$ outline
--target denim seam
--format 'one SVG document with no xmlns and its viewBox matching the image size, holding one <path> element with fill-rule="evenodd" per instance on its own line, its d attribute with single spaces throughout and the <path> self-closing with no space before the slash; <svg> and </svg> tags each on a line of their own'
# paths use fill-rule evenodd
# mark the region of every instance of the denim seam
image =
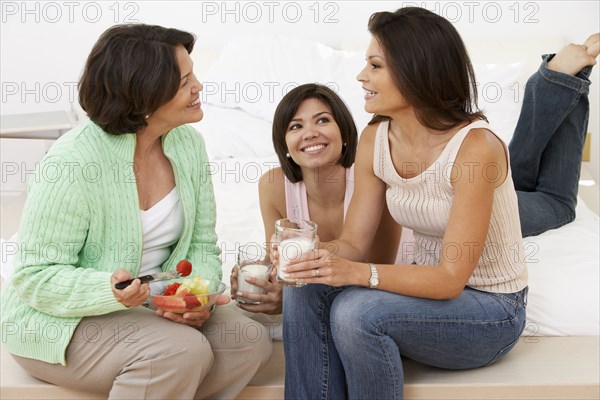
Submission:
<svg viewBox="0 0 600 400">
<path fill-rule="evenodd" d="M 322 343 L 323 361 L 323 372 L 322 389 L 322 394 L 321 398 L 325 400 L 328 396 L 329 370 L 329 354 L 328 350 L 329 338 L 327 334 L 327 330 L 323 319 L 324 315 L 325 302 L 324 301 L 327 296 L 326 294 L 322 299 L 323 300 L 319 304 L 319 320 L 321 321 L 320 334 L 324 339 Z"/>
<path fill-rule="evenodd" d="M 386 340 L 382 337 L 388 336 L 385 332 L 381 327 L 387 325 L 385 322 L 381 323 L 377 321 L 369 322 L 372 328 L 372 332 L 376 333 L 376 341 L 379 343 L 380 347 L 385 349 L 383 353 L 385 357 L 385 361 L 387 365 L 387 368 L 384 368 L 384 372 L 391 371 L 391 378 L 393 386 L 393 394 L 400 393 L 401 387 L 402 385 L 399 383 L 404 380 L 399 379 L 397 375 L 393 373 L 394 368 L 394 364 L 392 359 L 390 358 L 391 350 L 387 344 Z M 402 399 L 402 394 L 399 398 Z M 394 395 L 394 399 L 396 398 Z"/>
<path fill-rule="evenodd" d="M 515 322 L 513 321 L 518 318 L 518 313 L 514 313 L 510 318 L 495 321 L 485 320 L 454 319 L 434 319 L 415 317 L 408 318 L 404 317 L 391 319 L 389 318 L 383 318 L 379 321 L 374 321 L 373 324 L 376 324 L 377 327 L 385 326 L 391 324 L 406 322 L 436 323 L 457 323 L 477 325 L 498 325 Z"/>
<path fill-rule="evenodd" d="M 426 320 L 418 318 L 413 319 L 401 318 L 403 319 L 388 320 L 385 322 L 378 325 L 381 327 L 388 325 L 396 325 L 403 322 L 417 322 L 419 326 L 431 324 L 448 323 L 452 324 L 457 323 L 470 326 L 476 329 L 486 327 L 495 328 L 508 327 L 506 326 L 514 327 L 519 318 L 517 311 L 508 319 L 497 321 L 486 321 L 482 323 L 481 321 L 457 320 Z M 521 327 L 520 332 L 517 336 L 516 341 L 524 329 L 525 324 L 524 322 Z M 493 362 L 504 348 L 495 355 L 489 363 Z"/>
<path fill-rule="evenodd" d="M 525 327 L 526 323 L 526 317 L 525 317 L 519 333 L 513 342 L 512 342 L 498 351 L 494 357 L 487 363 L 482 366 L 487 366 L 499 360 L 500 355 L 505 354 L 507 350 L 509 350 L 518 342 Z M 512 319 L 514 320 L 516 317 Z"/>
<path fill-rule="evenodd" d="M 377 332 L 378 336 L 377 335 L 377 340 L 382 348 L 385 348 L 384 353 L 387 366 L 386 371 L 390 371 L 391 375 L 391 379 L 393 384 L 393 394 L 400 393 L 401 388 L 400 380 L 396 373 L 394 373 L 394 363 L 390 357 L 391 351 L 388 347 L 386 341 L 383 337 L 386 334 L 380 330 L 378 326 L 374 326 L 374 332 Z M 393 397 L 396 398 L 396 396 Z"/>
<path fill-rule="evenodd" d="M 321 399 L 326 400 L 329 396 L 328 387 L 329 389 L 329 350 L 328 352 L 330 341 L 332 340 L 331 336 L 327 334 L 326 324 L 324 322 L 326 299 L 332 294 L 344 289 L 340 287 L 333 287 L 328 290 L 324 291 L 321 296 L 321 300 L 319 303 L 319 319 L 321 322 L 320 335 L 324 338 L 322 350 L 323 354 L 323 369 L 322 394 Z"/>
</svg>

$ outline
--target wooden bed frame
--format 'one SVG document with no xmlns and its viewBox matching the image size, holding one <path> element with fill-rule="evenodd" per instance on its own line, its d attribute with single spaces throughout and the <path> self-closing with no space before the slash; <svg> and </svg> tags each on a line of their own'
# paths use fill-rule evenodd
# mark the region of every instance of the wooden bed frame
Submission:
<svg viewBox="0 0 600 400">
<path fill-rule="evenodd" d="M 600 398 L 600 336 L 585 337 L 523 337 L 515 348 L 504 358 L 495 364 L 484 368 L 461 371 L 451 371 L 428 367 L 406 359 L 405 365 L 405 399 L 443 399 L 596 399 Z M 97 395 L 55 386 L 32 377 L 19 367 L 8 352 L 2 347 L 0 362 L 0 398 L 4 400 L 21 399 L 44 400 L 104 399 Z M 284 399 L 284 359 L 282 342 L 274 342 L 274 352 L 270 363 L 260 371 L 237 399 Z"/>
</svg>

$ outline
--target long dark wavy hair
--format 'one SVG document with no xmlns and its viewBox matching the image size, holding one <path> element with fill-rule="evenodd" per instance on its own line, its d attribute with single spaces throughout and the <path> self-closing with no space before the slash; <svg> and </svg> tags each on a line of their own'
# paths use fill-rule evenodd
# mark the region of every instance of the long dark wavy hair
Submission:
<svg viewBox="0 0 600 400">
<path fill-rule="evenodd" d="M 459 34 L 452 24 L 442 17 L 428 10 L 417 7 L 406 7 L 393 12 L 378 12 L 371 15 L 367 28 L 382 48 L 393 80 L 403 96 L 414 108 L 417 119 L 422 125 L 435 130 L 447 130 L 467 121 L 486 118 L 477 105 L 477 90 L 474 72 L 468 53 Z M 377 115 L 369 122 L 372 124 L 389 118 Z"/>
</svg>

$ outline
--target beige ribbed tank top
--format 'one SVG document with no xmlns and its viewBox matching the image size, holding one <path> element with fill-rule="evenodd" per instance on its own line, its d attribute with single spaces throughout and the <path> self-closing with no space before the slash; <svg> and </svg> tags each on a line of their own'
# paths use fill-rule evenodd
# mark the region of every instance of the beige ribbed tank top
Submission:
<svg viewBox="0 0 600 400">
<path fill-rule="evenodd" d="M 466 136 L 471 129 L 482 128 L 492 131 L 486 122 L 481 120 L 472 123 L 462 129 L 449 141 L 439 157 L 430 167 L 419 175 L 409 179 L 399 176 L 392 162 L 388 137 L 388 121 L 380 123 L 377 129 L 374 151 L 374 174 L 387 184 L 386 198 L 388 207 L 393 218 L 401 225 L 413 230 L 415 239 L 414 260 L 418 265 L 438 265 L 442 250 L 446 256 L 455 255 L 459 248 L 450 244 L 443 245 L 443 237 L 449 220 L 454 194 L 454 190 L 451 184 L 451 176 L 456 157 Z M 509 168 L 508 175 L 504 182 L 495 190 L 493 206 L 488 234 L 480 260 L 468 282 L 468 286 L 482 291 L 506 293 L 517 292 L 527 286 L 527 272 L 519 218 L 517 198 Z M 492 179 L 496 176 L 496 170 L 490 167 L 485 173 Z M 452 177 L 456 179 L 458 174 L 468 178 L 469 171 L 457 169 L 458 173 Z"/>
</svg>

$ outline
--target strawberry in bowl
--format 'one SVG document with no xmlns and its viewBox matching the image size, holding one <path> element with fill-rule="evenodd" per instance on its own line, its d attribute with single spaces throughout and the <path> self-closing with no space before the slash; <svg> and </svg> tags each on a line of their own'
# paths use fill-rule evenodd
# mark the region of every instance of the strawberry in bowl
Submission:
<svg viewBox="0 0 600 400">
<path fill-rule="evenodd" d="M 186 277 L 190 275 L 192 271 L 192 265 L 189 261 L 185 260 L 180 260 L 182 261 L 179 261 L 176 267 L 177 272 L 183 277 Z"/>
</svg>

